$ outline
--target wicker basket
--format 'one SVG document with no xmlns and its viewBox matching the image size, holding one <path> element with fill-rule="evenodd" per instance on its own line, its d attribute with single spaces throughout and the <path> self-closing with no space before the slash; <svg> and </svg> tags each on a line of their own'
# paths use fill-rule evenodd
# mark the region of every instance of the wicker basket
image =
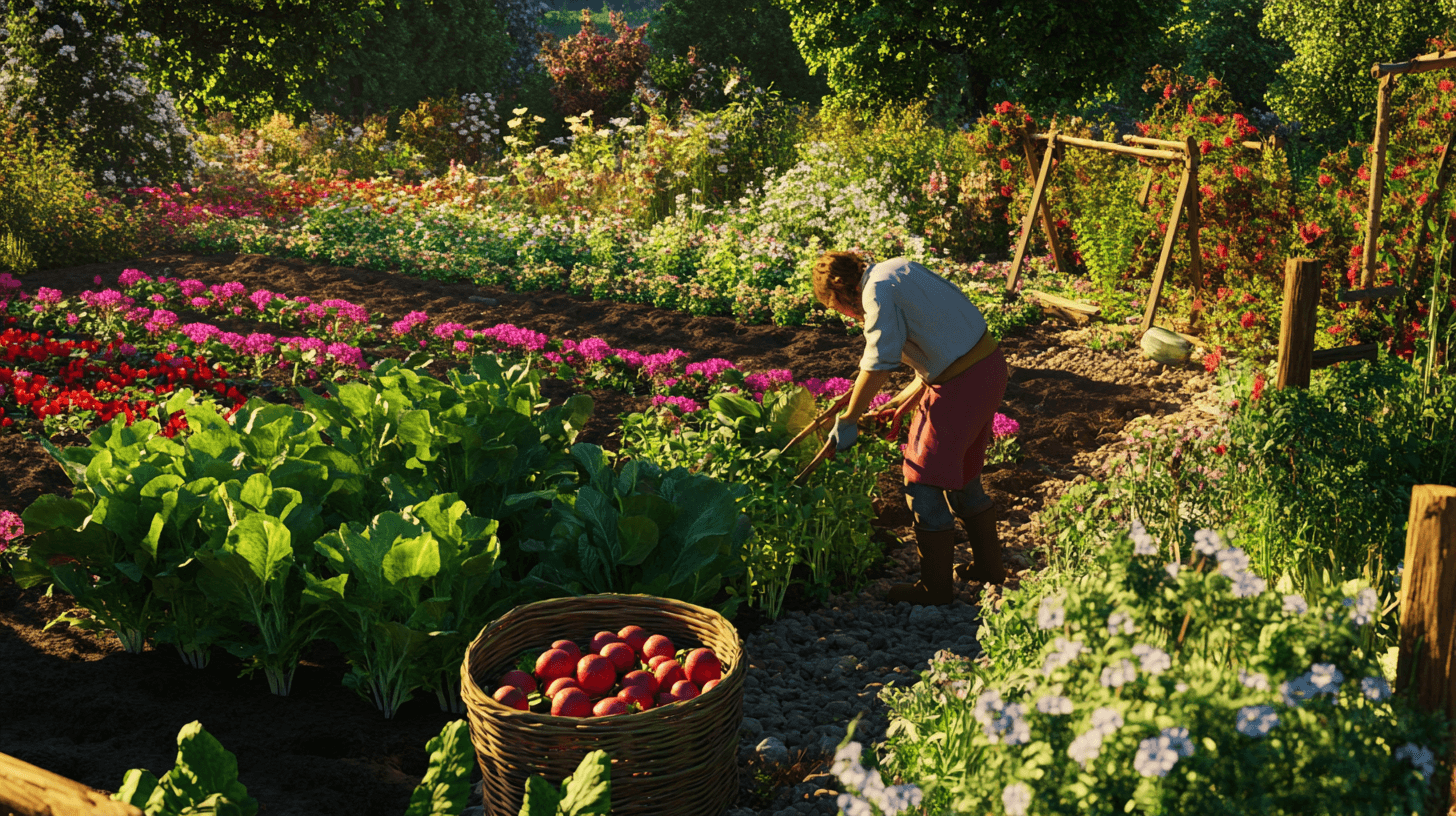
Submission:
<svg viewBox="0 0 1456 816">
<path fill-rule="evenodd" d="M 483 791 L 485 810 L 491 816 L 518 816 L 528 775 L 541 775 L 556 784 L 572 773 L 587 752 L 605 749 L 612 759 L 612 813 L 663 816 L 717 816 L 734 800 L 738 786 L 736 752 L 746 668 L 737 629 L 715 611 L 683 602 L 649 596 L 604 594 L 548 600 L 519 606 L 487 626 L 471 644 L 462 667 L 461 687 L 473 743 L 484 778 Z M 553 640 L 565 638 L 584 643 L 601 630 L 615 631 L 630 624 L 670 637 L 678 648 L 704 646 L 712 648 L 722 662 L 724 674 L 718 686 L 698 697 L 626 716 L 578 719 L 523 712 L 495 701 L 488 692 L 525 649 L 546 649 Z"/>
</svg>

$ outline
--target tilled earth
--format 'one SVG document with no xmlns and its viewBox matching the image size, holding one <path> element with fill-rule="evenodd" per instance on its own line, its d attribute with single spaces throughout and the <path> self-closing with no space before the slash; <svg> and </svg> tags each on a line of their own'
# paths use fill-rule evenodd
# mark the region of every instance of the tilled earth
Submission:
<svg viewBox="0 0 1456 816">
<path fill-rule="evenodd" d="M 391 722 L 338 684 L 345 665 L 333 648 L 321 644 L 299 670 L 292 697 L 274 698 L 260 678 L 238 679 L 238 661 L 219 654 L 205 670 L 186 669 L 170 650 L 124 655 L 115 641 L 60 627 L 42 629 L 66 604 L 0 577 L 0 673 L 11 692 L 0 697 L 0 750 L 103 790 L 115 789 L 128 768 L 170 769 L 179 727 L 198 718 L 238 759 L 241 779 L 268 816 L 341 813 L 398 816 L 425 768 L 424 743 L 451 718 L 426 698 L 409 702 Z M 912 683 L 938 650 L 974 655 L 980 585 L 960 585 L 956 604 L 942 609 L 885 604 L 889 584 L 912 579 L 919 570 L 898 471 L 880 477 L 876 536 L 887 546 L 888 565 L 821 605 L 791 594 L 787 613 L 776 622 L 748 613 L 738 619 L 750 662 L 740 746 L 743 783 L 736 814 L 834 813 L 834 784 L 823 763 L 855 714 L 865 713 L 856 737 L 868 743 L 882 737 L 886 723 L 879 688 Z M 748 371 L 788 367 L 798 377 L 852 376 L 863 341 L 834 328 L 741 326 L 728 318 L 701 317 L 553 292 L 525 293 L 263 256 L 169 254 L 129 262 L 36 273 L 24 279 L 28 288 L 46 284 L 74 294 L 129 267 L 216 283 L 231 280 L 292 295 L 349 300 L 397 318 L 414 309 L 480 329 L 506 322 L 563 338 L 603 337 L 610 345 L 652 353 L 680 347 L 693 360 L 726 357 Z M 1206 402 L 1210 379 L 1197 368 L 1169 369 L 1139 358 L 1135 350 L 1093 351 L 1071 333 L 1048 324 L 1002 341 L 1012 371 L 1002 412 L 1021 422 L 1021 461 L 988 467 L 984 484 L 1002 508 L 1001 532 L 1011 569 L 1036 569 L 1044 557 L 1035 515 L 1073 481 L 1090 476 L 1132 418 L 1198 414 L 1194 401 Z M 19 511 L 44 492 L 68 492 L 70 486 L 37 442 L 13 434 L 0 437 L 0 508 Z M 594 390 L 597 412 L 580 439 L 616 448 L 617 414 L 645 407 L 641 397 Z M 896 389 L 909 380 L 901 371 L 890 382 Z M 962 536 L 957 559 L 971 558 Z"/>
</svg>

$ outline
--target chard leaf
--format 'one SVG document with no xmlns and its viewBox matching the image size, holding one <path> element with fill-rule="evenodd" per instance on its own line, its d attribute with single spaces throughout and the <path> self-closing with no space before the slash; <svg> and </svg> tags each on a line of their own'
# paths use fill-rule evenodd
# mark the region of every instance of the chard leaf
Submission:
<svg viewBox="0 0 1456 816">
<path fill-rule="evenodd" d="M 286 569 L 293 552 L 289 530 L 280 520 L 261 514 L 255 513 L 247 516 L 229 530 L 225 542 L 226 551 L 242 559 L 242 564 L 234 566 L 232 571 L 239 577 L 246 577 L 258 585 L 267 585 Z M 246 576 L 240 575 L 245 570 Z"/>
<path fill-rule="evenodd" d="M 387 582 L 404 590 L 404 586 L 413 582 L 415 586 L 436 575 L 440 568 L 440 558 L 439 545 L 432 534 L 427 533 L 414 538 L 396 540 L 385 556 L 383 562 L 383 573 Z"/>
<path fill-rule="evenodd" d="M 604 750 L 594 750 L 584 757 L 573 774 L 564 781 L 559 809 L 566 816 L 605 816 L 609 813 L 611 788 L 610 759 Z"/>
<path fill-rule="evenodd" d="M 651 519 L 644 516 L 625 516 L 618 520 L 618 532 L 621 545 L 621 555 L 616 561 L 623 566 L 638 566 L 656 549 L 659 533 L 657 524 Z"/>
<path fill-rule="evenodd" d="M 144 769 L 131 769 L 125 773 L 122 783 L 117 792 L 113 794 L 111 798 L 131 805 L 139 809 L 145 808 L 146 805 L 159 783 L 155 775 Z"/>
<path fill-rule="evenodd" d="M 200 805 L 219 793 L 236 805 L 241 816 L 254 816 L 258 809 L 257 801 L 247 795 L 247 789 L 237 780 L 237 758 L 228 751 L 196 720 L 182 728 L 178 735 L 178 750 L 175 767 L 161 778 L 148 800 L 145 811 L 150 816 L 157 814 L 180 814 Z"/>
<path fill-rule="evenodd" d="M 71 498 L 64 498 L 56 494 L 42 494 L 21 513 L 27 533 L 39 532 L 59 528 L 75 530 L 80 528 L 92 509 L 85 502 Z"/>
<path fill-rule="evenodd" d="M 413 793 L 404 816 L 454 816 L 464 810 L 471 792 L 470 780 L 475 760 L 475 753 L 469 736 L 468 723 L 464 720 L 458 720 L 445 725 L 439 734 L 427 742 L 426 749 L 430 755 L 428 767 L 422 780 Z"/>
</svg>

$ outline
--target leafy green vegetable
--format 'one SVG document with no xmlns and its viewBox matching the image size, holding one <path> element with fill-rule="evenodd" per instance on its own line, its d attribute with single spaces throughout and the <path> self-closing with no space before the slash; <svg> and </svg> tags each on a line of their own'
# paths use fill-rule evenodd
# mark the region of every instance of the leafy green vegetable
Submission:
<svg viewBox="0 0 1456 816">
<path fill-rule="evenodd" d="M 471 793 L 470 781 L 475 755 L 469 735 L 468 723 L 464 720 L 457 720 L 444 726 L 440 733 L 426 744 L 426 750 L 430 752 L 429 765 L 421 782 L 412 793 L 405 816 L 455 816 L 463 811 Z"/>
<path fill-rule="evenodd" d="M 247 795 L 247 788 L 238 781 L 236 757 L 228 751 L 196 720 L 179 730 L 176 765 L 160 779 L 144 769 L 134 769 L 126 772 L 121 788 L 112 798 L 136 806 L 148 816 L 200 816 L 205 813 L 220 816 L 257 816 L 258 802 Z"/>
<path fill-rule="evenodd" d="M 610 759 L 605 751 L 597 750 L 589 753 L 583 758 L 574 774 L 566 778 L 559 789 L 540 776 L 532 776 L 528 778 L 520 816 L 606 816 L 611 810 Z"/>
</svg>

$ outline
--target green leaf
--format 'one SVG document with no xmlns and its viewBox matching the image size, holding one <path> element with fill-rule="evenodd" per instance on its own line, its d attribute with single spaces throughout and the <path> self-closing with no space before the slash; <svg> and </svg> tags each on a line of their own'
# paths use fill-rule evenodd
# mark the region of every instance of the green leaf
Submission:
<svg viewBox="0 0 1456 816">
<path fill-rule="evenodd" d="M 257 801 L 247 796 L 247 788 L 237 781 L 237 758 L 228 751 L 196 720 L 181 728 L 178 737 L 178 752 L 174 768 L 162 777 L 149 799 L 146 809 L 147 815 L 183 813 L 189 808 L 200 806 L 214 795 L 220 794 L 237 805 L 242 816 L 255 816 L 258 808 Z"/>
<path fill-rule="evenodd" d="M 455 816 L 464 810 L 471 792 L 470 782 L 475 756 L 469 734 L 468 723 L 464 720 L 458 720 L 445 725 L 439 734 L 427 742 L 426 749 L 430 755 L 429 764 L 421 782 L 413 791 L 405 816 Z"/>
<path fill-rule="evenodd" d="M 574 774 L 565 780 L 563 786 L 563 795 L 560 806 L 562 812 L 568 816 L 607 816 L 610 810 L 610 759 L 604 750 L 595 750 L 586 755 L 578 766 Z"/>
<path fill-rule="evenodd" d="M 440 558 L 439 545 L 433 535 L 427 534 L 413 538 L 396 540 L 384 557 L 382 567 L 385 580 L 392 585 L 401 585 L 412 579 L 427 579 L 436 575 L 440 568 Z"/>
<path fill-rule="evenodd" d="M 144 769 L 131 769 L 125 773 L 122 784 L 119 789 L 111 798 L 131 805 L 140 809 L 145 807 L 149 799 L 158 786 L 158 779 L 150 772 Z"/>
<path fill-rule="evenodd" d="M 558 816 L 561 812 L 562 793 L 541 776 L 529 776 L 526 782 L 523 803 L 518 816 Z"/>
<path fill-rule="evenodd" d="M 656 549 L 659 533 L 658 526 L 649 518 L 642 516 L 629 516 L 618 519 L 618 532 L 621 545 L 621 553 L 618 559 L 618 563 L 625 566 L 635 566 L 640 564 Z"/>
<path fill-rule="evenodd" d="M 286 570 L 286 566 L 293 554 L 289 530 L 280 520 L 265 515 L 256 513 L 247 516 L 227 532 L 224 551 L 241 559 L 242 563 L 231 570 L 236 577 L 243 577 L 244 571 L 257 585 L 268 585 L 281 572 Z"/>
<path fill-rule="evenodd" d="M 91 507 L 84 502 L 76 499 L 62 497 L 56 494 L 44 494 L 39 497 L 21 513 L 27 532 L 33 533 L 57 528 L 80 529 L 84 521 L 91 511 Z"/>
</svg>

